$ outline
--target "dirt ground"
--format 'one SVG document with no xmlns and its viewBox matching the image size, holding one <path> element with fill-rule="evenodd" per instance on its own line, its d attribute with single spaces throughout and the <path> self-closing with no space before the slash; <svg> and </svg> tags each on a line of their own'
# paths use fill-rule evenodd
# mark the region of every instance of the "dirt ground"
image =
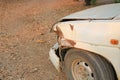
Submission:
<svg viewBox="0 0 120 80">
<path fill-rule="evenodd" d="M 62 75 L 61 77 L 55 68 L 54 68 L 49 59 L 48 53 L 50 48 L 56 41 L 56 37 L 54 33 L 50 33 L 50 30 L 53 24 L 61 18 L 71 13 L 88 8 L 89 7 L 84 6 L 84 3 L 80 1 L 78 2 L 74 0 L 0 0 L 0 80 L 64 80 Z"/>
</svg>

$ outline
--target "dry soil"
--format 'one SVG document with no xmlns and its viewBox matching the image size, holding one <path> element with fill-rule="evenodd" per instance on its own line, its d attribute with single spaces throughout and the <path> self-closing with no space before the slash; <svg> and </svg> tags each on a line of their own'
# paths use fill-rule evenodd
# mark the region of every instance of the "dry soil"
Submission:
<svg viewBox="0 0 120 80">
<path fill-rule="evenodd" d="M 0 0 L 0 80 L 64 80 L 64 75 L 58 73 L 57 71 L 51 63 L 49 59 L 48 53 L 50 48 L 56 41 L 56 37 L 54 33 L 50 33 L 50 30 L 53 24 L 63 17 L 74 12 L 88 8 L 89 7 L 84 6 L 84 2 L 80 1 L 79 2 L 74 0 Z"/>
</svg>

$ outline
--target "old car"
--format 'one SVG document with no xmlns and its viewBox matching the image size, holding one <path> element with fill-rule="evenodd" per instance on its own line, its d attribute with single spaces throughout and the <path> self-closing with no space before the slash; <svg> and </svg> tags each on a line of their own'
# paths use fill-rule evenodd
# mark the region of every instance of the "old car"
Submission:
<svg viewBox="0 0 120 80">
<path fill-rule="evenodd" d="M 92 8 L 74 13 L 65 17 L 61 19 L 52 27 L 52 31 L 54 31 L 57 35 L 57 41 L 55 45 L 50 49 L 49 53 L 50 59 L 53 64 L 58 71 L 62 71 L 65 72 L 66 76 L 67 76 L 68 80 L 120 80 L 120 3 L 116 3 L 118 4 L 111 4 L 103 5 Z"/>
</svg>

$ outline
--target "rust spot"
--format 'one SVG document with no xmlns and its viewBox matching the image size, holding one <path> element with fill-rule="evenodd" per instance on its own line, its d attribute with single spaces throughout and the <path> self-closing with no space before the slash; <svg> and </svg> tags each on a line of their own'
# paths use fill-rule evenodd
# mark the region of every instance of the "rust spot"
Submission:
<svg viewBox="0 0 120 80">
<path fill-rule="evenodd" d="M 73 32 L 73 30 L 74 26 L 70 24 L 70 27 Z"/>
<path fill-rule="evenodd" d="M 63 37 L 63 34 L 60 28 L 57 26 L 57 31 L 54 32 L 58 35 L 60 36 L 58 37 Z"/>
<path fill-rule="evenodd" d="M 67 43 L 68 42 L 73 46 L 77 43 L 72 40 L 70 40 L 66 39 Z"/>
</svg>

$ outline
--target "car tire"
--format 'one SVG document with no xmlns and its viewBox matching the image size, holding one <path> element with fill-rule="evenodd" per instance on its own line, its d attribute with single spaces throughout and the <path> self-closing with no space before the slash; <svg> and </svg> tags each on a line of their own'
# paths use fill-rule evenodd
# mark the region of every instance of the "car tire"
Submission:
<svg viewBox="0 0 120 80">
<path fill-rule="evenodd" d="M 64 61 L 65 61 L 65 72 L 68 79 L 69 80 L 117 80 L 115 72 L 113 68 L 109 62 L 106 62 L 108 61 L 98 55 L 82 50 L 70 49 L 72 50 L 69 50 L 66 54 Z"/>
</svg>

